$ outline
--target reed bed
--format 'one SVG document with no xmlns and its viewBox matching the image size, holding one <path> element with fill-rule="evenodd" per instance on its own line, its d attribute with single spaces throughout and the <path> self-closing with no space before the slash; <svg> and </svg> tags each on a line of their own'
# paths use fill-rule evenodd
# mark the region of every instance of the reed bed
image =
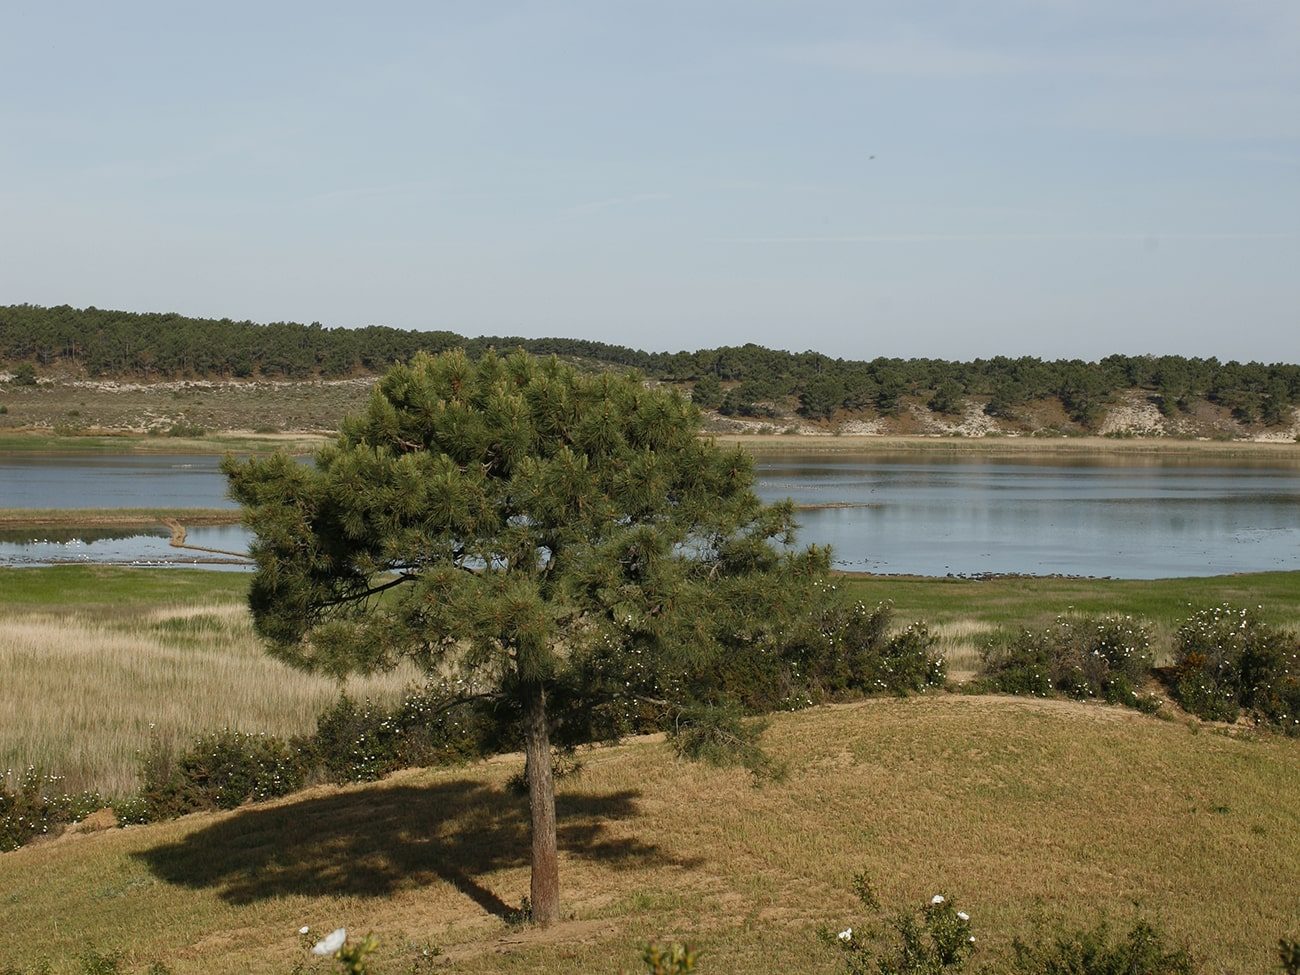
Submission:
<svg viewBox="0 0 1300 975">
<path fill-rule="evenodd" d="M 392 699 L 419 676 L 414 669 L 344 683 L 298 672 L 268 656 L 252 628 L 249 612 L 240 601 L 198 601 L 113 614 L 82 610 L 70 613 L 12 612 L 0 615 L 0 671 L 6 691 L 0 695 L 0 771 L 32 764 L 65 777 L 69 790 L 93 789 L 111 797 L 128 794 L 136 788 L 140 755 L 154 736 L 166 744 L 181 742 L 199 733 L 225 728 L 288 735 L 312 730 L 315 716 L 343 690 L 354 696 Z"/>
</svg>

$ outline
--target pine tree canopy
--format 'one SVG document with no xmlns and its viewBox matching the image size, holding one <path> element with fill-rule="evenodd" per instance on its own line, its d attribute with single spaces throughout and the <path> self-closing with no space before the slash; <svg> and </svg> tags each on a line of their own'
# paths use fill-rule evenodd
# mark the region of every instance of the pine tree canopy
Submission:
<svg viewBox="0 0 1300 975">
<path fill-rule="evenodd" d="M 698 410 L 681 397 L 615 373 L 581 374 L 555 360 L 537 360 L 523 353 L 472 361 L 458 350 L 396 366 L 377 384 L 365 414 L 347 420 L 336 442 L 320 451 L 312 468 L 284 456 L 225 463 L 233 496 L 245 506 L 257 568 L 251 598 L 256 626 L 278 656 L 295 665 L 339 675 L 388 668 L 406 656 L 432 672 L 453 664 L 495 684 L 553 679 L 582 647 L 640 644 L 697 656 L 718 650 L 738 634 L 718 634 L 718 594 L 728 592 L 731 604 L 781 599 L 772 581 L 824 570 L 825 552 L 782 554 L 770 543 L 793 541 L 792 505 L 762 505 L 754 493 L 752 461 L 741 449 L 725 451 L 698 437 Z"/>
<path fill-rule="evenodd" d="M 338 675 L 389 668 L 405 657 L 440 677 L 463 676 L 513 705 L 520 718 L 527 762 L 533 844 L 531 902 L 534 920 L 545 925 L 559 918 L 559 882 L 551 740 L 557 711 L 563 713 L 570 738 L 615 737 L 630 728 L 637 703 L 708 702 L 720 674 L 766 649 L 829 563 L 826 551 L 793 552 L 793 504 L 762 505 L 753 490 L 753 461 L 740 449 L 724 451 L 698 437 L 699 410 L 677 393 L 654 389 L 627 375 L 584 373 L 521 353 L 472 360 L 459 349 L 395 367 L 378 382 L 365 413 L 345 422 L 338 438 L 307 467 L 286 456 L 223 463 L 234 497 L 245 506 L 257 569 L 249 595 L 256 626 L 277 656 L 297 666 Z"/>
</svg>

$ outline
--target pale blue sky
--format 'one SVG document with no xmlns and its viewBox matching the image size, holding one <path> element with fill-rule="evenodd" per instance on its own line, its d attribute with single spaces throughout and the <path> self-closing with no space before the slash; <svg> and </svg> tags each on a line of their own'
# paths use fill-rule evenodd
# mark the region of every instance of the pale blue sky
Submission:
<svg viewBox="0 0 1300 975">
<path fill-rule="evenodd" d="M 660 350 L 749 342 L 850 357 L 1024 355 L 1097 357 L 1117 350 L 1300 361 L 1300 4 L 1292 0 L 987 0 L 983 2 L 657 2 L 80 4 L 5 0 L 0 19 L 0 302 L 66 303 L 222 317 L 452 329 L 464 333 L 584 336 Z"/>
</svg>

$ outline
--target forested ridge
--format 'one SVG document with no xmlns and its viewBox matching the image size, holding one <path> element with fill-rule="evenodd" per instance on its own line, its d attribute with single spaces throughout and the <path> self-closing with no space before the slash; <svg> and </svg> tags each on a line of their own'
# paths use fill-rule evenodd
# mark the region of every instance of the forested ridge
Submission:
<svg viewBox="0 0 1300 975">
<path fill-rule="evenodd" d="M 649 352 L 596 341 L 564 338 L 466 337 L 447 330 L 421 331 L 378 326 L 348 328 L 286 322 L 269 323 L 195 318 L 169 313 L 143 313 L 23 304 L 0 306 L 0 364 L 71 367 L 90 376 L 153 379 L 212 378 L 311 379 L 376 374 L 422 350 L 435 353 L 459 346 L 475 357 L 488 349 L 522 348 L 532 353 L 633 369 L 657 380 L 692 384 L 695 401 L 729 415 L 764 416 L 770 404 L 793 399 L 804 417 L 827 418 L 841 410 L 890 414 L 898 410 L 904 397 L 924 397 L 932 410 L 960 414 L 968 397 L 981 397 L 988 415 L 1007 415 L 1022 403 L 1057 398 L 1071 419 L 1088 427 L 1097 422 L 1117 390 L 1146 389 L 1166 416 L 1190 411 L 1202 400 L 1230 409 L 1238 421 L 1271 425 L 1289 421 L 1291 408 L 1300 402 L 1300 365 L 1149 355 L 1112 355 L 1097 361 L 996 357 L 960 363 L 931 358 L 847 360 L 812 352 L 792 353 L 750 344 L 671 353 Z"/>
</svg>

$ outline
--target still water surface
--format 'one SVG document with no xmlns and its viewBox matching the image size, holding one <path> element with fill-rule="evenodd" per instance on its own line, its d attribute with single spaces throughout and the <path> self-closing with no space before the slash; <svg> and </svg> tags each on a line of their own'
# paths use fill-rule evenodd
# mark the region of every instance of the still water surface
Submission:
<svg viewBox="0 0 1300 975">
<path fill-rule="evenodd" d="M 1174 458 L 1001 459 L 986 457 L 802 455 L 792 453 L 759 461 L 759 493 L 768 500 L 790 497 L 807 509 L 800 511 L 801 541 L 833 545 L 836 566 L 851 570 L 929 575 L 994 572 L 1152 578 L 1300 568 L 1300 462 L 1246 463 Z M 0 456 L 0 508 L 229 507 L 218 458 L 208 455 Z M 11 532 L 0 536 L 0 564 L 45 564 L 63 561 L 191 564 L 205 556 L 170 547 L 162 529 L 152 533 L 71 532 Z M 242 527 L 192 528 L 190 543 L 234 551 L 244 550 L 248 539 Z"/>
<path fill-rule="evenodd" d="M 837 566 L 850 570 L 935 575 L 990 572 L 1155 578 L 1300 568 L 1300 465 L 1213 464 L 1203 460 L 1104 458 L 1069 461 L 975 457 L 920 459 L 913 457 L 786 457 L 760 462 L 759 493 L 767 500 L 790 496 L 800 505 L 855 505 L 801 510 L 802 542 L 832 542 Z"/>
</svg>

